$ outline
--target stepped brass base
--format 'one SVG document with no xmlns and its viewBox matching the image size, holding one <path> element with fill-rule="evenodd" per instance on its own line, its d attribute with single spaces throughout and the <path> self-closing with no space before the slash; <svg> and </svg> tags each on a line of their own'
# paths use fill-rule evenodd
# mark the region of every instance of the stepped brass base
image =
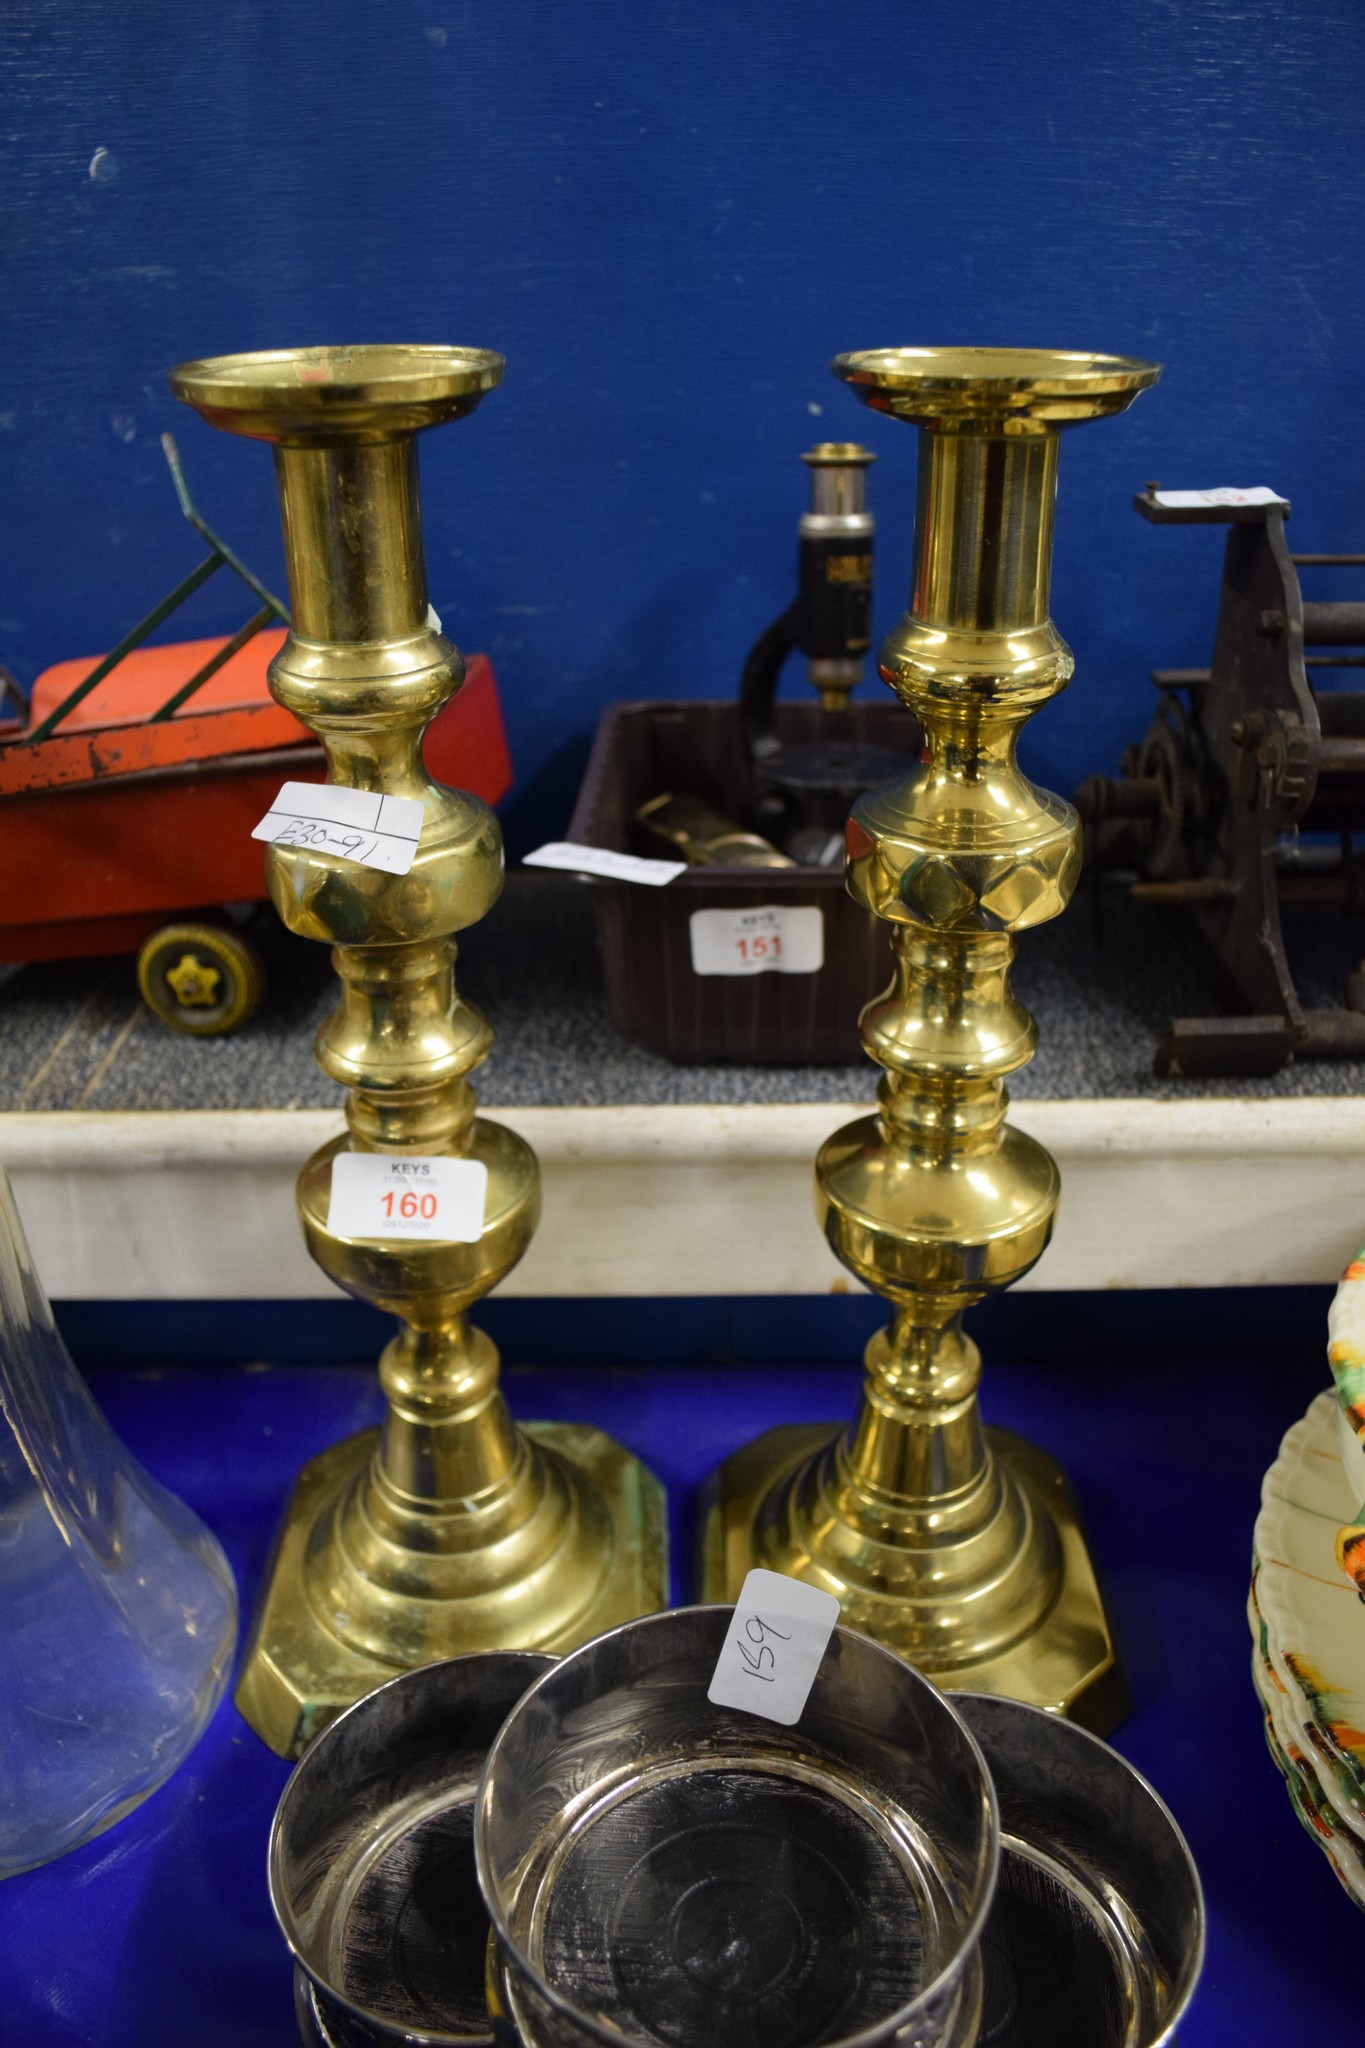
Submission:
<svg viewBox="0 0 1365 2048">
<path fill-rule="evenodd" d="M 1076 1501 L 1062 1469 L 1049 1455 L 1007 1431 L 986 1431 L 994 1455 L 1028 1496 L 1035 1513 L 1055 1524 L 1063 1558 L 1058 1595 L 1034 1631 L 1001 1654 L 948 1668 L 925 1671 L 943 1689 L 1000 1694 L 1061 1714 L 1098 1734 L 1110 1733 L 1128 1713 L 1131 1701 L 1085 1541 Z M 787 1425 L 767 1431 L 724 1462 L 710 1478 L 703 1494 L 700 1527 L 700 1599 L 721 1603 L 736 1600 L 748 1569 L 767 1560 L 754 1556 L 753 1527 L 762 1502 L 805 1460 L 842 1434 L 842 1424 Z M 867 1630 L 897 1652 L 896 1603 L 887 1600 L 885 1627 Z M 839 1589 L 824 1575 L 818 1583 L 837 1593 Z"/>
<path fill-rule="evenodd" d="M 330 1447 L 302 1469 L 286 1507 L 254 1620 L 235 1696 L 239 1711 L 273 1751 L 296 1758 L 341 1711 L 406 1668 L 350 1649 L 324 1623 L 306 1594 L 304 1563 L 311 1532 L 374 1449 L 379 1432 L 370 1429 Z M 597 1600 L 579 1615 L 573 1631 L 516 1646 L 559 1654 L 624 1621 L 667 1606 L 667 1529 L 663 1489 L 651 1473 L 613 1439 L 593 1428 L 566 1423 L 523 1424 L 524 1434 L 574 1467 L 586 1486 L 594 1487 L 607 1505 L 614 1531 L 612 1558 Z M 473 1634 L 438 1654 L 454 1655 L 510 1646 L 479 1639 Z"/>
</svg>

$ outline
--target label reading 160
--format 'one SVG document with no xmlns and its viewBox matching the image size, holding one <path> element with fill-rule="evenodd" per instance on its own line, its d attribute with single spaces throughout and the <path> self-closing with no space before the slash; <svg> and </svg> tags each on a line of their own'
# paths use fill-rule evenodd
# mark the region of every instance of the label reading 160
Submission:
<svg viewBox="0 0 1365 2048">
<path fill-rule="evenodd" d="M 328 1225 L 342 1237 L 376 1239 L 423 1239 L 475 1243 L 482 1234 L 487 1190 L 487 1167 L 480 1161 L 436 1157 L 340 1153 L 333 1158 Z"/>
</svg>

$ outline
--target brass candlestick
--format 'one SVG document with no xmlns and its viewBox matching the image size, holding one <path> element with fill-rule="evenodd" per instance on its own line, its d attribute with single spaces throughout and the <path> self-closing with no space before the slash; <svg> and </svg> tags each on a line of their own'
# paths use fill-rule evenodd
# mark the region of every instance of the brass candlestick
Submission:
<svg viewBox="0 0 1365 2048">
<path fill-rule="evenodd" d="M 286 1511 L 237 1690 L 240 1710 L 279 1754 L 297 1754 L 342 1708 L 404 1668 L 461 1652 L 509 1648 L 560 1651 L 667 1600 L 661 1491 L 652 1476 L 602 1432 L 571 1425 L 514 1427 L 498 1386 L 498 1352 L 465 1312 L 513 1267 L 528 1245 L 540 1212 L 536 1155 L 514 1132 L 478 1116 L 468 1076 L 491 1048 L 489 1024 L 454 988 L 455 933 L 484 917 L 502 888 L 498 821 L 482 801 L 433 783 L 422 764 L 421 733 L 462 680 L 463 663 L 429 612 L 422 545 L 415 433 L 469 413 L 502 376 L 502 357 L 478 349 L 383 347 L 277 351 L 181 365 L 170 388 L 216 427 L 273 443 L 292 603 L 292 633 L 270 670 L 273 695 L 323 739 L 330 783 L 419 800 L 424 813 L 417 856 L 404 877 L 308 849 L 273 846 L 267 858 L 272 902 L 293 932 L 332 944 L 342 999 L 316 1042 L 323 1071 L 349 1088 L 348 1133 L 307 1161 L 296 1192 L 309 1252 L 339 1286 L 401 1319 L 379 1365 L 388 1405 L 382 1427 L 336 1445 L 305 1467 Z M 477 1159 L 489 1172 L 483 1231 L 477 1242 L 350 1240 L 329 1228 L 332 1159 L 343 1150 Z"/>
<path fill-rule="evenodd" d="M 1032 1057 L 1037 1027 L 1008 987 L 1014 935 L 1061 912 L 1080 872 L 1079 826 L 1070 806 L 1028 784 L 1014 758 L 1023 722 L 1068 682 L 1073 660 L 1047 616 L 1059 430 L 1123 410 L 1160 372 L 1140 360 L 1038 351 L 905 349 L 839 356 L 833 367 L 870 407 L 921 426 L 912 608 L 881 650 L 880 673 L 924 725 L 926 758 L 907 778 L 862 796 L 847 823 L 849 893 L 893 927 L 894 982 L 861 1016 L 865 1049 L 885 1070 L 877 1113 L 834 1134 L 816 1160 L 817 1213 L 836 1256 L 894 1306 L 893 1322 L 868 1344 L 862 1406 L 847 1433 L 825 1426 L 774 1429 L 731 1458 L 714 1477 L 702 1532 L 705 1597 L 732 1599 L 753 1563 L 804 1578 L 836 1594 L 851 1621 L 949 1686 L 1011 1695 L 1105 1729 L 1120 1719 L 1126 1702 L 1108 1625 L 1065 1475 L 1046 1455 L 1004 1432 L 983 1432 L 976 1397 L 981 1355 L 962 1327 L 963 1310 L 1026 1273 L 1047 1246 L 1060 1187 L 1055 1163 L 1041 1145 L 1005 1124 L 1005 1077 Z"/>
</svg>

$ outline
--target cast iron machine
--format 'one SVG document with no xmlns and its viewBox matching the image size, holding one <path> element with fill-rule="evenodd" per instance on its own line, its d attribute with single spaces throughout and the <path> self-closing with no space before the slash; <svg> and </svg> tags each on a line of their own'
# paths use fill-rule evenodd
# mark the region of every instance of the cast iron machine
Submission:
<svg viewBox="0 0 1365 2048">
<path fill-rule="evenodd" d="M 1365 826 L 1365 692 L 1323 687 L 1337 670 L 1365 667 L 1365 602 L 1305 601 L 1298 568 L 1365 566 L 1365 554 L 1290 554 L 1285 537 L 1287 501 L 1171 505 L 1150 485 L 1133 499 L 1136 510 L 1155 524 L 1226 523 L 1229 527 L 1217 630 L 1210 669 L 1154 671 L 1160 702 L 1143 741 L 1126 750 L 1118 777 L 1090 776 L 1075 793 L 1094 870 L 1135 872 L 1134 898 L 1184 911 L 1205 944 L 1232 1016 L 1175 1018 L 1156 1055 L 1157 1072 L 1182 1075 L 1274 1073 L 1291 1058 L 1365 1057 L 1365 970 L 1346 975 L 1342 1008 L 1304 1008 L 1286 954 L 1280 906 L 1288 901 L 1337 904 L 1350 913 L 1365 910 L 1365 872 L 1353 835 Z"/>
</svg>

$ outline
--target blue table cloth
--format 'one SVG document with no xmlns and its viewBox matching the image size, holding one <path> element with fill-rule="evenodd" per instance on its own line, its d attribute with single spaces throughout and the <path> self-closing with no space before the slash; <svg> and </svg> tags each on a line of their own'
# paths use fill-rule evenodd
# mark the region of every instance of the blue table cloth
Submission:
<svg viewBox="0 0 1365 2048">
<path fill-rule="evenodd" d="M 1254 2048 L 1258 2045 L 1365 2041 L 1359 1958 L 1365 1926 L 1298 1822 L 1263 1743 L 1244 1612 L 1251 1536 L 1261 1479 L 1281 1436 L 1325 1379 L 1315 1327 L 1299 1359 L 1202 1365 L 1162 1358 L 1058 1365 L 992 1363 L 985 1386 L 988 1417 L 1040 1441 L 1066 1463 L 1079 1491 L 1133 1684 L 1135 1709 L 1114 1739 L 1168 1801 L 1190 1840 L 1207 1892 L 1210 1940 L 1204 1979 L 1181 2035 L 1182 2048 Z M 264 1867 L 270 1818 L 288 1772 L 243 1723 L 228 1698 L 185 1767 L 140 1808 L 81 1851 L 0 1885 L 0 2048 L 171 2048 L 292 2048 L 291 1966 L 268 1906 Z M 378 1418 L 372 1369 L 298 1366 L 92 1371 L 96 1393 L 133 1453 L 204 1516 L 225 1544 L 249 1613 L 280 1506 L 299 1464 L 326 1444 Z M 695 1489 L 721 1456 L 773 1422 L 836 1418 L 850 1413 L 859 1375 L 848 1365 L 511 1369 L 506 1385 L 518 1415 L 588 1420 L 608 1429 L 653 1465 L 670 1490 L 675 1599 L 689 1596 Z"/>
</svg>

